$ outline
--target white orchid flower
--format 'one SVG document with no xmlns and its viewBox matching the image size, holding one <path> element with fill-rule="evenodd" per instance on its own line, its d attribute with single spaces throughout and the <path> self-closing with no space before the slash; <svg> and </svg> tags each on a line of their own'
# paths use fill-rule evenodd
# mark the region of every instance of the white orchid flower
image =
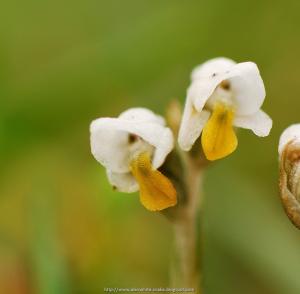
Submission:
<svg viewBox="0 0 300 294">
<path fill-rule="evenodd" d="M 167 156 L 172 150 L 174 146 L 173 134 L 169 128 L 165 126 L 165 122 L 163 118 L 144 108 L 133 108 L 124 112 L 117 118 L 100 118 L 93 121 L 90 126 L 91 140 L 91 151 L 94 156 L 106 169 L 109 181 L 114 187 L 120 191 L 129 193 L 133 192 L 140 191 L 140 199 L 143 205 L 148 209 L 152 211 L 161 210 L 175 205 L 177 201 L 176 192 L 170 180 L 157 170 L 164 162 Z"/>
<path fill-rule="evenodd" d="M 234 126 L 252 130 L 257 135 L 263 137 L 268 135 L 272 126 L 272 121 L 269 116 L 260 109 L 265 99 L 265 90 L 263 82 L 256 64 L 252 62 L 237 63 L 232 60 L 225 58 L 217 58 L 206 62 L 194 69 L 191 76 L 192 82 L 187 92 L 187 96 L 186 103 L 180 128 L 178 141 L 181 148 L 186 151 L 190 150 L 202 131 L 201 141 L 204 153 L 209 160 L 214 160 L 222 158 L 233 152 L 237 146 L 237 138 L 234 130 Z"/>
</svg>

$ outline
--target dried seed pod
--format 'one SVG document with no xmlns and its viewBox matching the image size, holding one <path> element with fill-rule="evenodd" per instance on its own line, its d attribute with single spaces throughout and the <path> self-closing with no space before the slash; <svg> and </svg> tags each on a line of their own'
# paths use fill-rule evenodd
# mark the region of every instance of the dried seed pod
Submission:
<svg viewBox="0 0 300 294">
<path fill-rule="evenodd" d="M 300 230 L 300 124 L 296 125 L 293 125 L 286 129 L 281 136 L 279 144 L 280 176 L 279 182 L 280 192 L 280 196 L 286 213 L 294 225 Z"/>
</svg>

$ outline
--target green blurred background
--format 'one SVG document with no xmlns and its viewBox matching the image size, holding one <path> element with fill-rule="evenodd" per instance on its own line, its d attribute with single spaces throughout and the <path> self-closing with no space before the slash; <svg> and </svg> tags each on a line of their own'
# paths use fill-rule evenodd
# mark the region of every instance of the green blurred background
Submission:
<svg viewBox="0 0 300 294">
<path fill-rule="evenodd" d="M 233 155 L 213 165 L 205 175 L 205 201 L 203 206 L 204 246 L 203 268 L 205 294 L 261 293 L 284 294 L 300 294 L 300 232 L 292 226 L 283 212 L 278 195 L 278 163 L 277 146 L 280 133 L 291 123 L 300 122 L 300 58 L 300 34 L 299 1 L 237 1 L 180 1 L 136 0 L 118 1 L 88 0 L 84 1 L 32 0 L 24 1 L 13 0 L 2 3 L 0 13 L 0 246 L 0 294 L 103 293 L 103 287 L 167 287 L 172 234 L 168 222 L 161 215 L 148 212 L 139 203 L 137 194 L 130 195 L 113 192 L 106 179 L 104 169 L 91 157 L 89 142 L 89 124 L 93 119 L 103 116 L 115 116 L 127 108 L 135 106 L 148 107 L 162 114 L 171 98 L 179 98 L 183 104 L 190 73 L 194 66 L 210 58 L 224 56 L 240 61 L 255 61 L 259 66 L 268 92 L 263 109 L 273 118 L 274 124 L 270 137 L 262 139 L 245 130 L 239 131 L 239 147 Z"/>
</svg>

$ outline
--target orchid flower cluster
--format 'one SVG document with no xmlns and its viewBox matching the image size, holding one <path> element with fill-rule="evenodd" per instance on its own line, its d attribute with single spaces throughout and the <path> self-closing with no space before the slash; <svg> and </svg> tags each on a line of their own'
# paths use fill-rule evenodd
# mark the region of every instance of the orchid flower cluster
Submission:
<svg viewBox="0 0 300 294">
<path fill-rule="evenodd" d="M 235 127 L 250 129 L 258 136 L 263 137 L 268 135 L 272 126 L 272 119 L 260 109 L 266 96 L 264 84 L 256 64 L 252 62 L 237 63 L 227 58 L 216 58 L 196 67 L 191 74 L 191 83 L 187 91 L 187 96 L 177 138 L 164 118 L 145 108 L 132 108 L 122 113 L 116 118 L 100 118 L 93 121 L 90 126 L 91 142 L 91 151 L 96 160 L 105 167 L 109 182 L 116 189 L 122 192 L 129 193 L 139 191 L 141 204 L 150 211 L 160 211 L 176 205 L 178 201 L 177 192 L 174 184 L 161 169 L 171 152 L 175 151 L 175 140 L 183 152 L 188 152 L 195 148 L 202 149 L 207 161 L 214 161 L 226 157 L 236 149 L 238 144 Z M 201 141 L 201 145 L 196 143 Z"/>
</svg>

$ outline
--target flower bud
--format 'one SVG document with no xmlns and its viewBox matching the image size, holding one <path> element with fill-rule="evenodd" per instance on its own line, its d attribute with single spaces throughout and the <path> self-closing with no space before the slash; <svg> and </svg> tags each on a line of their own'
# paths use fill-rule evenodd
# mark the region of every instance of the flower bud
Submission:
<svg viewBox="0 0 300 294">
<path fill-rule="evenodd" d="M 285 211 L 289 218 L 296 227 L 300 230 L 300 124 L 296 124 L 298 125 L 293 125 L 286 129 L 282 134 L 280 138 L 279 147 L 280 174 L 279 185 L 280 191 L 280 195 Z"/>
</svg>

